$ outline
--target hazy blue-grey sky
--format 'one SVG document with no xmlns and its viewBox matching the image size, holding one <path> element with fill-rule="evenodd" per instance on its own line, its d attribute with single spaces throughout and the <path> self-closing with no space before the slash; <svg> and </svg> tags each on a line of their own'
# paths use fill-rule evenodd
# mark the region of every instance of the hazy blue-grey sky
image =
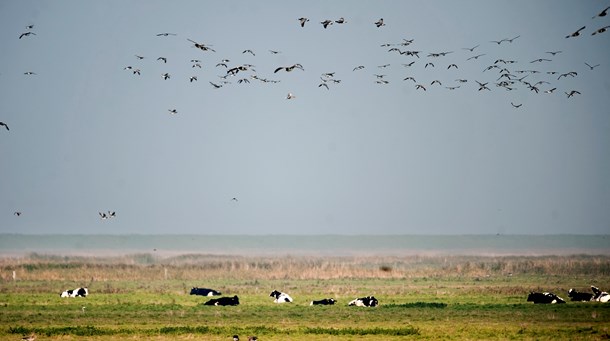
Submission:
<svg viewBox="0 0 610 341">
<path fill-rule="evenodd" d="M 75 233 L 332 234 L 609 233 L 610 225 L 610 32 L 592 33 L 610 24 L 610 16 L 595 16 L 610 5 L 609 1 L 66 1 L 0 1 L 0 118 L 11 130 L 0 127 L 0 233 Z M 221 85 L 228 69 L 217 64 L 226 59 L 229 68 L 247 64 L 255 65 L 224 80 L 229 81 L 217 90 L 209 82 Z M 304 68 L 274 73 L 276 68 L 299 63 Z M 116 218 L 102 220 L 97 213 L 116 210 Z M 188 38 L 211 47 L 215 52 L 195 48 Z M 324 29 L 320 21 L 346 19 Z M 311 19 L 302 28 L 297 20 L 301 16 Z M 583 26 L 580 36 L 565 38 Z M 382 17 L 386 26 L 376 27 L 374 23 Z M 332 79 L 321 74 L 334 72 Z"/>
</svg>

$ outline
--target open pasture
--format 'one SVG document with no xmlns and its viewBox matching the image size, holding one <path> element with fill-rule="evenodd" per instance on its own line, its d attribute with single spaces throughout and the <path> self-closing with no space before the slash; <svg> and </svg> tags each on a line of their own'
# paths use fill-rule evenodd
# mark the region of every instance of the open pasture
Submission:
<svg viewBox="0 0 610 341">
<path fill-rule="evenodd" d="M 525 301 L 529 291 L 551 291 L 568 300 L 567 289 L 574 288 L 585 292 L 593 284 L 604 290 L 610 289 L 610 257 L 589 255 L 524 257 L 516 256 L 351 256 L 347 257 L 281 256 L 252 257 L 191 254 L 167 257 L 140 254 L 102 257 L 57 256 L 30 254 L 25 257 L 0 259 L 0 340 L 17 340 L 34 332 L 40 340 L 133 340 L 137 339 L 160 340 L 230 340 L 234 333 L 247 340 L 247 335 L 256 335 L 261 340 L 322 340 L 477 339 L 596 340 L 610 338 L 610 305 L 592 302 L 569 302 L 559 305 L 535 305 Z M 210 298 L 188 295 L 193 286 L 213 288 L 222 292 L 224 296 L 239 295 L 240 305 L 224 307 L 202 305 Z M 351 299 L 374 294 L 381 306 L 373 308 L 347 307 Z M 87 285 L 90 295 L 85 298 L 59 298 L 60 291 Z M 268 294 L 275 289 L 289 293 L 295 300 L 289 304 L 274 304 Z M 309 306 L 309 301 L 329 297 L 339 301 L 333 306 Z"/>
</svg>

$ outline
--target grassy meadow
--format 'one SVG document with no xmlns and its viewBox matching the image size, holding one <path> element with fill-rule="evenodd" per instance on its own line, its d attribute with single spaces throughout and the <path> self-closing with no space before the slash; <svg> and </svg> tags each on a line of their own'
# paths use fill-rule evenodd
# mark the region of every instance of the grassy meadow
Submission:
<svg viewBox="0 0 610 341">
<path fill-rule="evenodd" d="M 425 339 L 483 340 L 527 339 L 544 340 L 597 340 L 610 338 L 610 305 L 592 302 L 555 305 L 535 305 L 525 300 L 529 291 L 551 291 L 566 299 L 569 287 L 588 292 L 591 284 L 606 290 L 610 289 L 610 256 L 579 255 L 569 256 L 351 256 L 347 257 L 279 256 L 252 257 L 191 254 L 165 257 L 145 253 L 110 257 L 54 256 L 31 253 L 24 257 L 0 258 L 0 340 L 18 340 L 25 335 L 35 334 L 38 340 L 132 340 L 136 339 L 159 340 L 232 340 L 232 335 L 239 334 L 242 340 L 253 334 L 261 340 L 380 340 Z M 228 296 L 238 295 L 241 305 L 231 307 L 203 306 L 208 297 L 188 295 L 192 286 L 213 288 Z M 374 308 L 347 307 L 349 300 L 373 294 L 381 305 Z M 59 292 L 87 285 L 91 294 L 86 298 L 59 298 Z M 275 289 L 289 293 L 295 300 L 290 304 L 274 304 L 268 294 Z M 310 300 L 333 297 L 339 302 L 334 306 L 309 306 Z"/>
</svg>

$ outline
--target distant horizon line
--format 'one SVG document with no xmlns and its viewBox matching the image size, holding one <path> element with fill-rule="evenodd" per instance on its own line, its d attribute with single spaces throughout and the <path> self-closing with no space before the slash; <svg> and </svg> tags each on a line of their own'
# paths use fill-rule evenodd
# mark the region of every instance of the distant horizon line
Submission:
<svg viewBox="0 0 610 341">
<path fill-rule="evenodd" d="M 268 237 L 318 237 L 322 236 L 343 237 L 371 237 L 382 236 L 386 237 L 391 236 L 429 236 L 440 237 L 463 236 L 610 236 L 610 233 L 606 234 L 598 233 L 456 233 L 448 234 L 440 233 L 436 234 L 406 233 L 379 233 L 375 234 L 361 233 L 352 234 L 336 233 L 305 234 L 283 233 L 264 233 L 260 234 L 242 233 L 228 233 L 224 234 L 214 233 L 26 233 L 0 232 L 0 236 L 5 235 L 40 236 L 228 236 L 245 236 Z"/>
</svg>

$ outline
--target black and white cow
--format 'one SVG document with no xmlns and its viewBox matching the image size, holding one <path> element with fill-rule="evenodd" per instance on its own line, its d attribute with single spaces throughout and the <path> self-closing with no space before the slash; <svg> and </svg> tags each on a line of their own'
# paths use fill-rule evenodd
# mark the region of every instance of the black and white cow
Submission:
<svg viewBox="0 0 610 341">
<path fill-rule="evenodd" d="M 239 305 L 239 299 L 236 295 L 232 297 L 223 297 L 212 299 L 211 299 L 203 304 L 205 305 L 222 306 L 234 306 Z"/>
<path fill-rule="evenodd" d="M 320 300 L 315 300 L 311 301 L 310 305 L 334 305 L 336 302 L 337 301 L 332 298 L 328 298 Z"/>
<path fill-rule="evenodd" d="M 592 300 L 594 295 L 591 293 L 579 292 L 572 288 L 573 289 L 569 289 L 568 293 L 568 297 L 570 297 L 571 301 L 586 302 L 590 301 Z"/>
<path fill-rule="evenodd" d="M 594 295 L 592 299 L 594 301 L 605 303 L 609 302 L 610 300 L 610 294 L 607 293 L 609 292 L 602 291 L 598 288 L 594 286 L 591 286 L 592 292 L 593 290 Z"/>
<path fill-rule="evenodd" d="M 60 292 L 60 297 L 87 297 L 88 293 L 88 288 L 84 287 L 80 287 L 73 290 L 66 290 L 61 293 Z"/>
<path fill-rule="evenodd" d="M 533 302 L 535 304 L 547 304 L 566 303 L 563 299 L 556 295 L 552 293 L 546 292 L 541 293 L 539 292 L 530 292 L 530 293 L 527 298 L 528 303 L 529 302 Z"/>
<path fill-rule="evenodd" d="M 217 291 L 212 289 L 204 288 L 193 287 L 190 292 L 190 295 L 212 296 L 217 296 L 221 295 L 221 292 Z"/>
<path fill-rule="evenodd" d="M 372 307 L 378 306 L 379 304 L 378 300 L 373 296 L 369 296 L 365 297 L 359 298 L 353 300 L 348 303 L 348 306 Z"/>
<path fill-rule="evenodd" d="M 274 297 L 274 303 L 289 303 L 293 302 L 293 300 L 288 294 L 275 290 L 271 292 L 270 297 Z"/>
</svg>

